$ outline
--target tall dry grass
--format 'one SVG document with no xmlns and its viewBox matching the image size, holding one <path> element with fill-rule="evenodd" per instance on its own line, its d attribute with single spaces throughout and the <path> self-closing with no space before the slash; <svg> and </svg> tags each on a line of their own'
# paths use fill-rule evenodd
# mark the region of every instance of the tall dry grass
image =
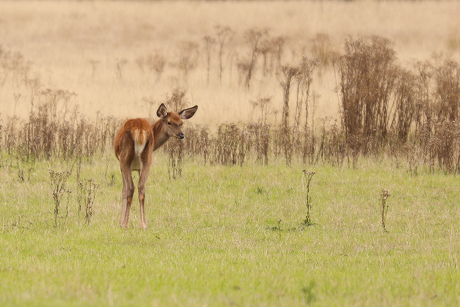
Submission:
<svg viewBox="0 0 460 307">
<path fill-rule="evenodd" d="M 201 158 L 204 163 L 242 164 L 251 159 L 265 164 L 282 158 L 289 165 L 296 159 L 305 163 L 324 161 L 340 164 L 350 160 L 354 165 L 361 155 L 374 155 L 407 153 L 407 148 L 418 148 L 424 163 L 455 173 L 459 167 L 457 134 L 459 67 L 452 38 L 452 28 L 443 38 L 424 25 L 415 27 L 401 22 L 409 11 L 414 19 L 422 18 L 428 8 L 448 13 L 440 23 L 445 28 L 458 8 L 458 4 L 398 3 L 271 3 L 263 6 L 251 3 L 229 5 L 224 3 L 128 3 L 103 6 L 96 2 L 90 4 L 62 3 L 31 4 L 29 8 L 7 2 L 2 18 L 7 34 L 0 51 L 2 115 L 2 151 L 28 161 L 37 159 L 89 157 L 105 151 L 119 122 L 125 117 L 152 117 L 154 107 L 162 101 L 175 110 L 187 104 L 199 104 L 201 111 L 195 119 L 196 125 L 189 128 L 189 141 L 167 145 L 170 158 L 170 177 L 180 176 L 184 152 Z M 455 53 L 428 59 L 426 54 L 440 49 L 427 48 L 425 55 L 415 61 L 403 62 L 414 41 L 418 43 L 423 35 L 423 41 L 444 42 L 437 47 Z M 384 21 L 369 23 L 364 29 L 360 23 L 348 23 L 348 17 L 365 12 L 376 18 L 390 15 L 394 25 L 386 29 Z M 183 18 L 173 25 L 167 18 L 173 13 Z M 343 22 L 338 32 L 338 25 L 324 20 L 333 17 Z M 317 13 L 315 21 L 299 18 L 312 15 L 311 10 Z M 199 23 L 192 17 L 198 10 L 203 18 Z M 245 7 L 245 14 L 229 15 Z M 401 33 L 411 33 L 411 37 L 401 38 Z M 21 44 L 16 40 L 21 34 L 24 39 Z M 350 14 L 339 14 L 338 7 Z M 273 28 L 272 20 L 280 21 Z"/>
<path fill-rule="evenodd" d="M 64 89 L 78 94 L 73 101 L 85 115 L 93 117 L 99 111 L 108 116 L 144 116 L 146 107 L 142 99 L 148 96 L 160 101 L 175 87 L 187 87 L 192 104 L 200 104 L 206 112 L 197 115 L 197 120 L 212 125 L 228 121 L 249 121 L 251 112 L 250 102 L 261 95 L 273 97 L 272 107 L 279 113 L 267 115 L 267 120 L 273 123 L 280 119 L 283 98 L 276 77 L 264 75 L 264 71 L 273 72 L 273 67 L 282 64 L 296 64 L 305 53 L 320 58 L 324 65 L 328 65 L 328 54 L 342 51 L 343 42 L 350 35 L 375 35 L 388 38 L 394 43 L 396 51 L 403 61 L 414 59 L 425 60 L 434 52 L 447 51 L 458 52 L 454 41 L 458 34 L 457 18 L 460 4 L 424 2 L 409 3 L 391 2 L 357 2 L 349 3 L 337 2 L 280 2 L 268 3 L 246 2 L 241 3 L 131 2 L 117 3 L 29 2 L 25 3 L 5 2 L 1 4 L 0 16 L 2 33 L 2 46 L 7 50 L 21 53 L 31 66 L 28 76 L 53 89 Z M 326 116 L 338 117 L 338 101 L 334 89 L 338 86 L 332 72 L 319 70 L 322 78 L 315 78 L 311 88 L 321 95 L 316 112 L 317 122 Z M 250 90 L 242 89 L 238 84 L 240 76 L 237 64 L 253 61 L 244 33 L 251 29 L 268 30 L 268 35 L 259 47 L 261 52 L 252 70 L 261 76 L 255 76 L 252 72 Z M 6 116 L 27 116 L 29 109 L 28 89 L 10 89 L 0 92 L 0 97 L 9 103 L 2 104 L 0 112 Z M 223 29 L 229 29 L 231 35 L 219 37 Z M 215 44 L 206 44 L 205 37 L 214 38 Z M 186 63 L 197 57 L 198 64 Z M 14 93 L 20 96 L 15 102 Z"/>
</svg>

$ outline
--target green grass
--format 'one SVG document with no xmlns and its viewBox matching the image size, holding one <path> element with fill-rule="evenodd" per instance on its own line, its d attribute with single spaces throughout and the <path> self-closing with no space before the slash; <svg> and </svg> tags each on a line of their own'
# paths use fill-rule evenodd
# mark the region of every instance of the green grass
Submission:
<svg viewBox="0 0 460 307">
<path fill-rule="evenodd" d="M 239 167 L 205 166 L 189 161 L 185 163 L 181 179 L 168 180 L 166 157 L 156 153 L 148 184 L 146 202 L 146 211 L 149 228 L 146 232 L 140 228 L 137 197 L 131 209 L 130 229 L 119 229 L 118 222 L 121 206 L 121 180 L 116 159 L 109 156 L 82 166 L 81 178 L 92 178 L 99 184 L 90 224 L 86 226 L 84 217 L 77 214 L 75 170 L 67 186 L 73 193 L 62 203 L 58 227 L 54 228 L 54 206 L 48 169 L 59 170 L 71 169 L 68 165 L 55 161 L 19 166 L 33 169 L 23 183 L 19 178 L 17 165 L 4 156 L 1 170 L 0 201 L 1 210 L 0 227 L 0 306 L 305 306 L 459 306 L 460 280 L 459 263 L 460 237 L 458 223 L 460 218 L 458 177 L 424 172 L 412 177 L 405 168 L 396 168 L 390 163 L 379 163 L 363 160 L 356 169 L 323 165 L 308 166 L 308 171 L 315 171 L 310 190 L 313 206 L 311 214 L 312 226 L 301 226 L 306 213 L 301 166 L 286 167 L 282 163 L 265 167 L 255 164 Z M 386 223 L 387 233 L 381 227 L 380 194 L 382 189 L 388 189 L 391 195 L 387 201 L 389 208 Z"/>
</svg>

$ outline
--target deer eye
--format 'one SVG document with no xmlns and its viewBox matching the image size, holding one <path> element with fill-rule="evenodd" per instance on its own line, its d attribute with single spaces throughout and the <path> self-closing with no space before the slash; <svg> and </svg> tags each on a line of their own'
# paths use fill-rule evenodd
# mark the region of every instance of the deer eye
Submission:
<svg viewBox="0 0 460 307">
<path fill-rule="evenodd" d="M 171 122 L 166 123 L 169 125 L 171 125 Z"/>
</svg>

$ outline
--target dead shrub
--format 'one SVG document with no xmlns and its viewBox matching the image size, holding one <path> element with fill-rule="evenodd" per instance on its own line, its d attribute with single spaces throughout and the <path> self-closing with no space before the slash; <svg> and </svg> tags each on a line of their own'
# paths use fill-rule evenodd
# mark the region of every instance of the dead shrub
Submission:
<svg viewBox="0 0 460 307">
<path fill-rule="evenodd" d="M 388 127 L 389 103 L 396 78 L 396 68 L 395 64 L 396 54 L 389 40 L 381 37 L 374 36 L 365 38 L 348 39 L 345 44 L 345 53 L 339 62 L 340 87 L 342 114 L 342 123 L 349 147 L 362 144 L 367 146 L 356 148 L 352 151 L 361 151 L 365 154 L 370 152 L 377 153 L 386 140 Z M 357 143 L 356 139 L 361 137 L 362 141 Z"/>
</svg>

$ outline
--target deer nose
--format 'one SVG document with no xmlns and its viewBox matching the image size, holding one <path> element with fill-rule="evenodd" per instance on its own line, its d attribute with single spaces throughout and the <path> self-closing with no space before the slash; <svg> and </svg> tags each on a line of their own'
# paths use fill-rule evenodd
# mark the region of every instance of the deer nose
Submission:
<svg viewBox="0 0 460 307">
<path fill-rule="evenodd" d="M 184 133 L 183 134 L 182 132 L 178 134 L 178 138 L 180 139 L 184 139 L 185 136 Z"/>
</svg>

